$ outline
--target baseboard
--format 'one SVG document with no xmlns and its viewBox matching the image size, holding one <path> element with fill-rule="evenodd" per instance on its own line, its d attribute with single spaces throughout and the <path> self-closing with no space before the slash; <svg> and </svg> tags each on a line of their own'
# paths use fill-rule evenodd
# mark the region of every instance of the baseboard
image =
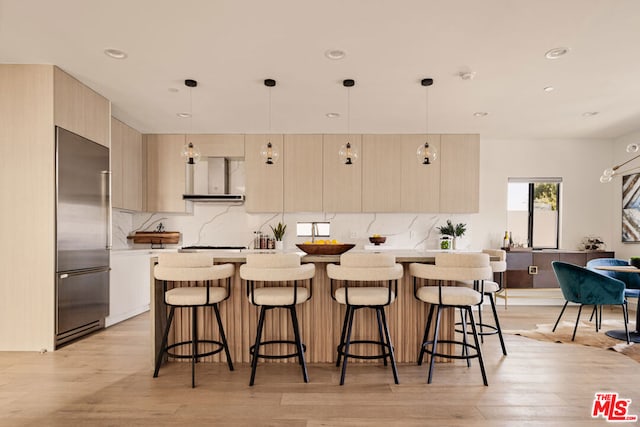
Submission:
<svg viewBox="0 0 640 427">
<path fill-rule="evenodd" d="M 116 315 L 112 316 L 111 315 L 105 318 L 105 327 L 108 327 L 114 325 L 130 318 L 136 316 L 150 310 L 149 304 L 144 306 L 138 307 L 125 313 L 120 313 Z"/>
</svg>

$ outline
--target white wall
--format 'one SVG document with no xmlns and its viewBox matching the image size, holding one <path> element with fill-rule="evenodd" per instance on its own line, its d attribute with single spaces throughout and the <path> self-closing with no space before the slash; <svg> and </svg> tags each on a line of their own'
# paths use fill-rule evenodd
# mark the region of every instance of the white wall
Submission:
<svg viewBox="0 0 640 427">
<path fill-rule="evenodd" d="M 495 140 L 482 138 L 481 142 L 480 175 L 480 213 L 474 216 L 473 221 L 474 229 L 472 247 L 499 247 L 502 240 L 507 222 L 507 183 L 509 177 L 560 177 L 564 180 L 561 189 L 561 226 L 560 249 L 577 249 L 583 238 L 588 235 L 596 235 L 602 237 L 606 243 L 608 249 L 614 248 L 614 235 L 619 242 L 619 234 L 614 233 L 614 222 L 619 229 L 619 219 L 614 221 L 614 213 L 611 207 L 614 203 L 614 194 L 611 187 L 600 183 L 599 178 L 603 170 L 611 165 L 613 159 L 612 140 Z"/>
<path fill-rule="evenodd" d="M 616 177 L 608 184 L 602 184 L 609 187 L 614 195 L 614 201 L 612 204 L 613 228 L 613 248 L 616 253 L 616 257 L 622 259 L 627 259 L 632 256 L 640 256 L 640 245 L 637 243 L 621 243 L 622 227 L 621 228 L 622 215 L 622 190 L 621 177 Z M 635 155 L 626 152 L 626 146 L 630 143 L 640 143 L 640 132 L 635 132 L 616 139 L 613 145 L 613 161 L 605 167 L 611 167 L 615 164 L 619 164 L 630 159 Z M 621 172 L 630 170 L 631 173 L 640 172 L 640 169 L 633 169 L 640 167 L 640 158 L 621 168 Z"/>
</svg>

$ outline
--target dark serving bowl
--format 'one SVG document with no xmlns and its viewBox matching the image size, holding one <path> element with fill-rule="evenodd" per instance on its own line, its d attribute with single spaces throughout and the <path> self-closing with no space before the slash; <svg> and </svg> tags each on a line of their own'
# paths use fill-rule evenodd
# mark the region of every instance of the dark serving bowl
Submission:
<svg viewBox="0 0 640 427">
<path fill-rule="evenodd" d="M 355 244 L 296 244 L 297 247 L 306 253 L 312 255 L 338 255 L 343 253 L 355 247 Z"/>
<path fill-rule="evenodd" d="M 373 237 L 369 237 L 369 241 L 375 245 L 379 245 L 385 243 L 386 241 L 386 237 L 382 236 L 377 236 L 375 237 L 371 236 Z"/>
</svg>

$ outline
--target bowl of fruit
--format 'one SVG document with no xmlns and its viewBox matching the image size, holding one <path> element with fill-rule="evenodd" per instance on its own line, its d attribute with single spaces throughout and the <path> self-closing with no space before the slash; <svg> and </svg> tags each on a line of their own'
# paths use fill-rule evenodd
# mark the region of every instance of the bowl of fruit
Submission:
<svg viewBox="0 0 640 427">
<path fill-rule="evenodd" d="M 386 241 L 386 237 L 378 234 L 373 234 L 370 238 L 369 236 L 369 241 L 375 245 L 379 245 L 385 243 Z"/>
<path fill-rule="evenodd" d="M 297 247 L 309 255 L 339 255 L 355 247 L 355 244 L 350 244 L 342 243 L 334 239 L 332 240 L 324 240 L 320 239 L 313 242 L 307 241 L 301 244 L 296 244 Z"/>
</svg>

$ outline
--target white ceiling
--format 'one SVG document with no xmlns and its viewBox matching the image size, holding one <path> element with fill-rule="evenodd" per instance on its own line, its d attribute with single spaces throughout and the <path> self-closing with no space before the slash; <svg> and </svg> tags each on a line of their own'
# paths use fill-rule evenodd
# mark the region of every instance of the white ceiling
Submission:
<svg viewBox="0 0 640 427">
<path fill-rule="evenodd" d="M 278 80 L 272 91 L 272 132 L 301 133 L 347 133 L 347 89 L 341 85 L 344 78 L 356 79 L 356 86 L 350 90 L 351 107 L 349 131 L 359 133 L 425 133 L 425 88 L 418 82 L 428 76 L 436 81 L 429 91 L 428 131 L 446 133 L 475 133 L 494 138 L 614 138 L 640 129 L 640 0 L 264 0 L 0 0 L 0 63 L 46 63 L 56 64 L 112 101 L 113 115 L 143 132 L 261 133 L 269 131 L 268 89 L 262 84 L 265 77 Z M 200 85 L 193 90 L 193 119 L 179 119 L 175 113 L 189 111 L 189 90 L 182 84 L 185 78 L 197 79 Z M 546 50 L 562 46 L 570 48 L 569 54 L 556 60 L 544 59 Z M 128 52 L 127 60 L 112 60 L 102 53 L 108 47 Z M 323 56 L 327 49 L 343 49 L 348 55 L 338 62 Z M 475 71 L 474 80 L 461 80 L 459 72 Z M 342 118 L 327 119 L 328 112 L 342 113 Z M 478 110 L 490 113 L 485 117 L 473 117 Z M 582 116 L 587 111 L 598 111 L 596 116 Z M 545 86 L 554 86 L 554 92 L 543 92 Z"/>
</svg>

